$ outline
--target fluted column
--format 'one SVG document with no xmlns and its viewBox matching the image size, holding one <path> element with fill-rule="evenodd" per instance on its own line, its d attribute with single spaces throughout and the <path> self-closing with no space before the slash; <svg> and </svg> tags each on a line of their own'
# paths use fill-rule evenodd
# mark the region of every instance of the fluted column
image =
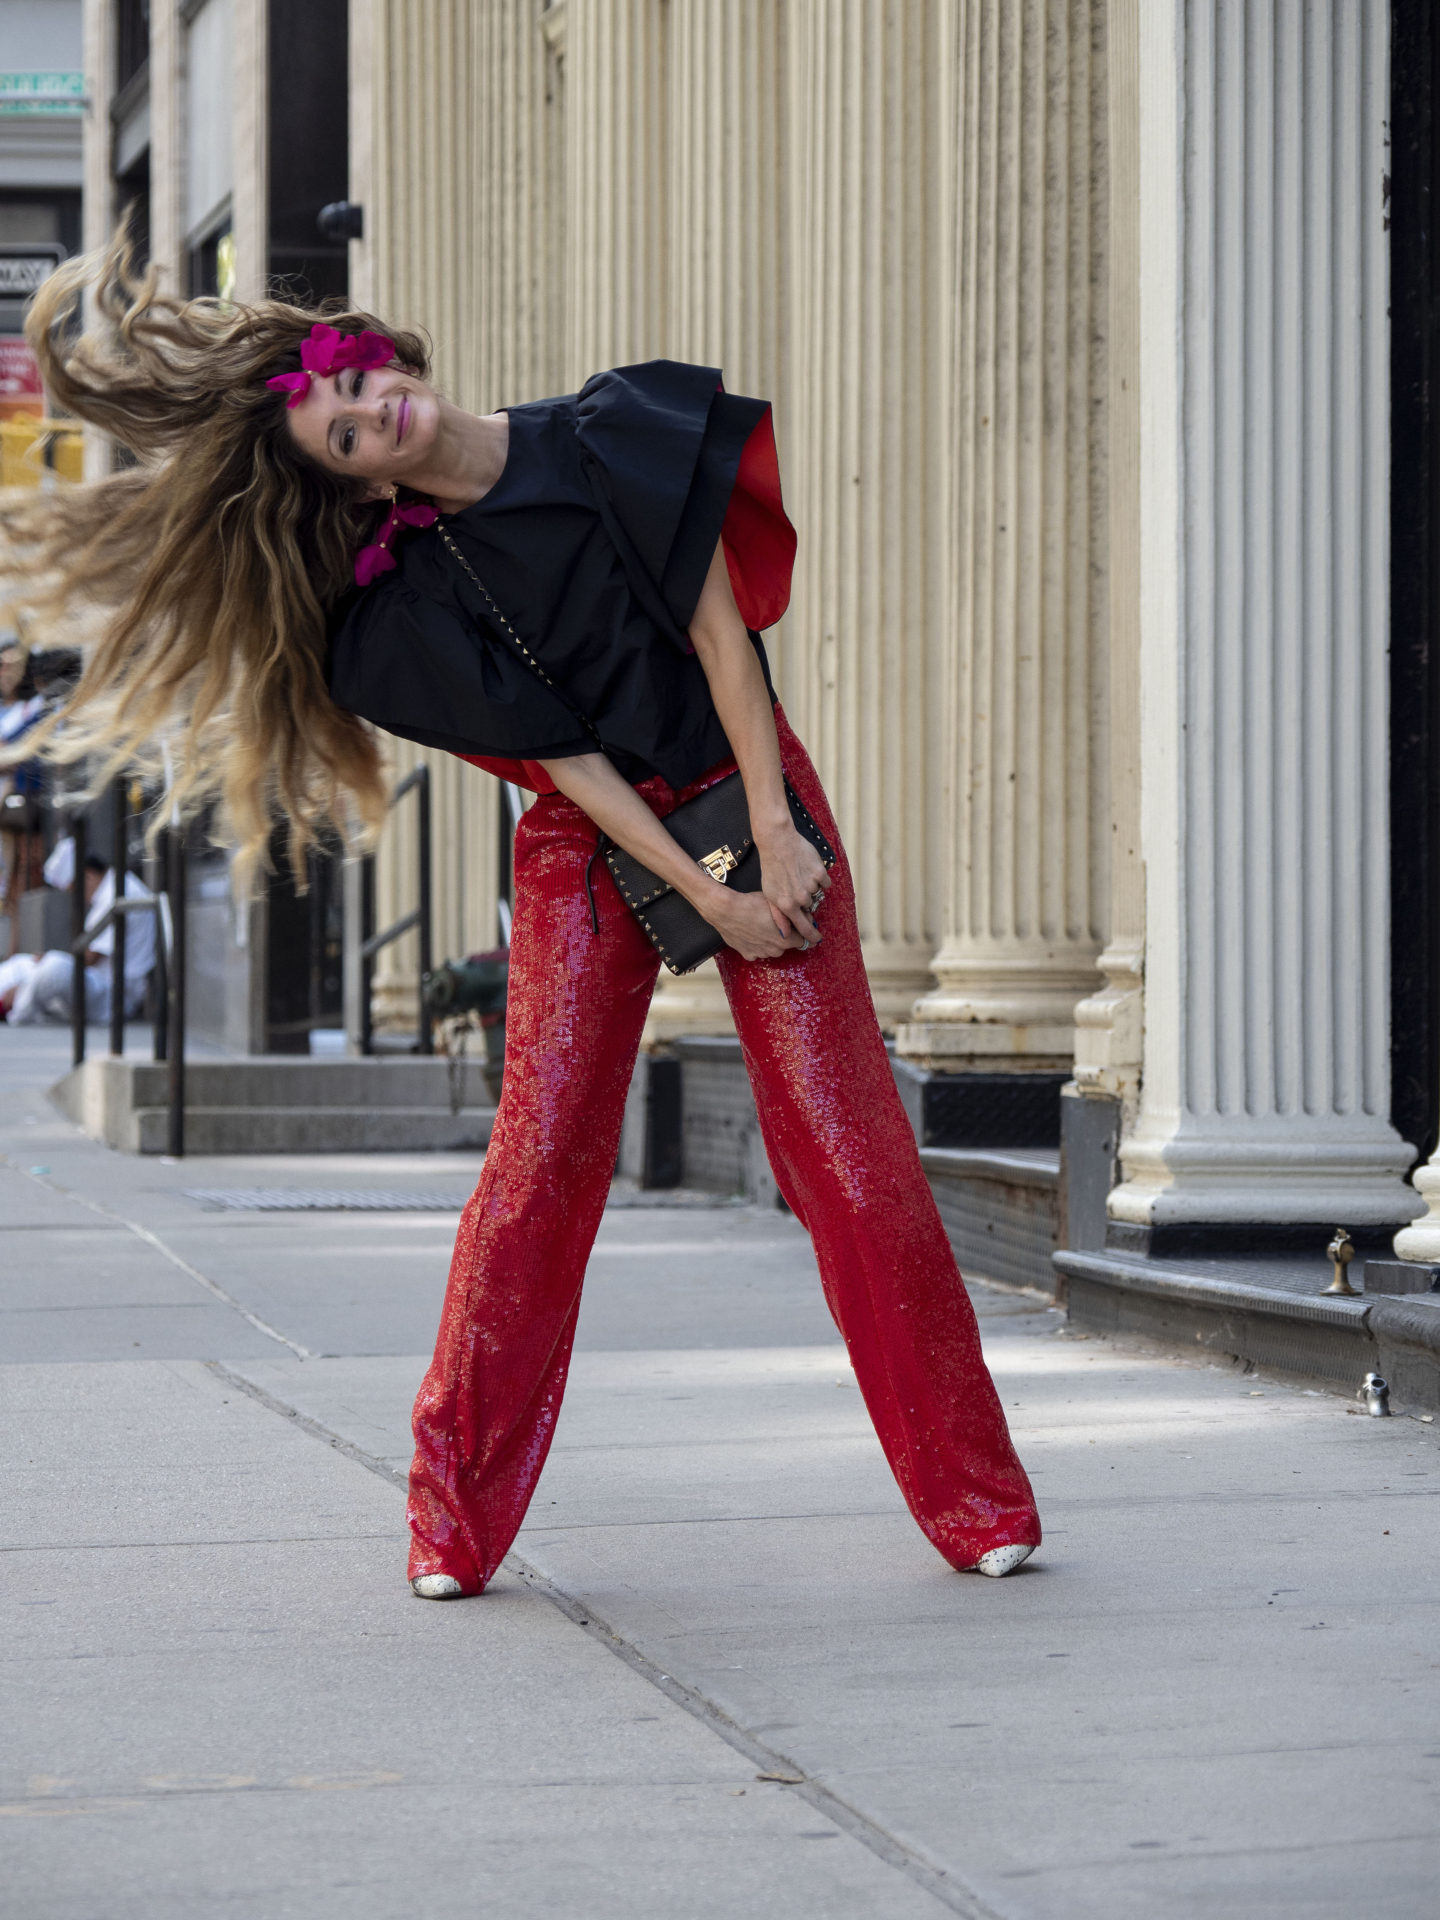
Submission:
<svg viewBox="0 0 1440 1920">
<path fill-rule="evenodd" d="M 475 11 L 460 0 L 369 0 L 352 10 L 352 69 L 370 88 L 358 119 L 368 142 L 352 155 L 355 191 L 366 209 L 366 240 L 356 251 L 353 297 L 364 298 L 388 323 L 428 328 L 435 346 L 435 379 L 463 405 L 484 408 L 497 403 L 481 389 L 478 347 L 479 318 L 471 286 L 475 268 L 481 103 L 477 96 Z M 432 778 L 434 949 L 437 960 L 494 944 L 499 815 L 494 781 L 450 756 L 387 740 L 393 775 L 399 778 L 424 759 Z M 376 924 L 387 925 L 413 908 L 419 893 L 414 797 L 402 801 L 380 838 L 376 872 Z M 413 934 L 383 950 L 376 963 L 372 1012 L 377 1028 L 414 1029 L 419 952 Z M 368 159 L 368 180 L 357 171 Z"/>
<path fill-rule="evenodd" d="M 668 335 L 668 231 L 669 173 L 667 86 L 668 5 L 665 0 L 566 0 L 564 27 L 567 234 L 565 244 L 566 337 L 564 359 L 565 385 L 577 386 L 597 370 L 664 354 Z"/>
<path fill-rule="evenodd" d="M 941 763 L 948 843 L 944 865 L 944 936 L 932 965 L 939 985 L 919 1001 L 898 1040 L 902 1053 L 939 1066 L 964 1063 L 1063 1064 L 1071 1052 L 1075 1002 L 1098 984 L 1095 965 L 1107 916 L 1106 679 L 1104 640 L 1105 531 L 1102 478 L 1105 423 L 1105 80 L 1102 0 L 968 0 L 960 7 L 962 82 L 954 357 L 941 395 L 951 394 L 955 491 L 943 545 L 954 557 L 948 615 L 954 638 L 946 673 L 935 685 L 944 733 Z"/>
<path fill-rule="evenodd" d="M 236 261 L 236 297 L 243 302 L 263 298 L 269 284 L 269 84 L 269 0 L 231 0 L 233 69 L 238 81 L 233 94 L 233 177 L 231 221 Z"/>
<path fill-rule="evenodd" d="M 1108 371 L 1106 456 L 1109 733 L 1109 919 L 1106 944 L 1098 960 L 1103 986 L 1075 1007 L 1075 1084 L 1082 1095 L 1116 1097 L 1121 1103 L 1123 1128 L 1132 1128 L 1137 1113 L 1142 1055 L 1144 938 L 1144 870 L 1140 852 L 1140 645 L 1139 556 L 1140 524 L 1139 237 L 1139 16 L 1142 0 L 1107 0 L 1106 36 L 1109 209 Z"/>
<path fill-rule="evenodd" d="M 1144 0 L 1140 18 L 1141 609 L 1143 850 L 1147 876 L 1145 1063 L 1140 1122 L 1121 1150 L 1126 1182 L 1111 1195 L 1110 1215 L 1162 1244 L 1167 1230 L 1243 1226 L 1251 1245 L 1266 1233 L 1401 1224 L 1416 1208 L 1402 1177 L 1411 1155 L 1388 1123 L 1387 517 L 1388 407 L 1384 201 L 1388 10 L 1377 0 L 1292 6 L 1276 0 Z"/>
<path fill-rule="evenodd" d="M 87 252 L 103 246 L 110 236 L 115 212 L 112 168 L 113 146 L 110 112 L 114 94 L 116 13 L 107 0 L 82 0 L 82 54 L 89 107 L 82 126 L 82 244 Z"/>
<path fill-rule="evenodd" d="M 854 868 L 866 960 L 878 1010 L 887 1025 L 903 1019 L 928 977 L 939 876 L 935 824 L 942 737 L 936 692 L 945 656 L 945 341 L 953 244 L 945 216 L 958 127 L 947 89 L 957 8 L 895 7 L 882 0 L 794 0 L 786 7 L 790 203 L 788 245 L 794 280 L 786 312 L 785 437 L 790 497 L 800 539 L 795 595 L 783 645 L 786 703 L 826 782 Z"/>
<path fill-rule="evenodd" d="M 187 292 L 187 263 L 184 256 L 186 155 L 185 150 L 183 23 L 178 0 L 152 0 L 150 15 L 150 225 L 152 258 L 161 268 L 172 290 Z"/>
<path fill-rule="evenodd" d="M 106 0 L 83 0 L 82 21 L 84 67 L 87 93 L 91 102 L 82 129 L 82 239 L 85 252 L 103 246 L 110 236 L 116 211 L 112 172 L 113 138 L 110 114 L 115 68 L 115 23 L 113 10 Z M 111 472 L 113 456 L 110 438 L 88 424 L 84 429 L 84 478 L 96 482 Z"/>
<path fill-rule="evenodd" d="M 475 120 L 475 237 L 465 256 L 466 293 L 474 357 L 470 378 L 475 404 L 486 410 L 564 390 L 564 244 L 567 227 L 565 189 L 563 9 L 548 8 L 549 30 L 541 29 L 546 11 L 534 0 L 507 0 L 475 10 L 472 97 Z"/>
<path fill-rule="evenodd" d="M 782 346 L 788 309 L 785 258 L 786 207 L 782 139 L 784 55 L 780 0 L 738 0 L 719 8 L 710 0 L 671 0 L 668 54 L 670 169 L 667 350 L 673 357 L 722 367 L 730 390 L 769 398 L 774 405 L 782 475 L 788 477 L 787 410 L 782 383 Z M 647 1045 L 681 1034 L 724 1035 L 733 1027 L 715 965 L 678 979 L 663 970 L 646 1026 Z M 781 695 L 790 653 L 786 621 L 766 638 Z"/>
</svg>

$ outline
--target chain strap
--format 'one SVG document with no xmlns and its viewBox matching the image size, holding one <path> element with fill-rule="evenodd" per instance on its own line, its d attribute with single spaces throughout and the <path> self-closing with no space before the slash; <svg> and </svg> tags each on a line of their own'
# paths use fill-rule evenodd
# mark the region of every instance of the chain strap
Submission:
<svg viewBox="0 0 1440 1920">
<path fill-rule="evenodd" d="M 544 670 L 506 617 L 469 561 L 453 540 L 442 518 L 436 522 L 437 531 L 449 551 L 469 577 L 481 595 L 495 621 L 512 642 L 530 668 L 583 723 L 598 747 L 603 751 L 603 743 L 597 730 L 587 715 L 577 708 Z"/>
</svg>

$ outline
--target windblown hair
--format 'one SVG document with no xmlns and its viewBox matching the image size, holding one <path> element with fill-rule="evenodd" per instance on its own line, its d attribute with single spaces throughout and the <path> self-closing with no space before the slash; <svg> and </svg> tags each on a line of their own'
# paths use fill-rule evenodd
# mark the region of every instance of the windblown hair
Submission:
<svg viewBox="0 0 1440 1920">
<path fill-rule="evenodd" d="M 33 644 L 82 644 L 87 660 L 78 687 L 52 723 L 26 740 L 26 749 L 66 763 L 86 759 L 92 780 L 124 766 L 170 762 L 172 800 L 188 815 L 218 801 L 219 830 L 238 844 L 242 877 L 265 859 L 272 827 L 287 819 L 292 868 L 323 827 L 378 826 L 386 801 L 381 754 L 370 729 L 332 702 L 324 677 L 327 614 L 353 585 L 354 555 L 379 517 L 358 488 L 308 461 L 287 429 L 285 394 L 266 389 L 268 376 L 300 369 L 300 345 L 320 317 L 346 334 L 367 328 L 390 336 L 400 361 L 421 378 L 429 374 L 426 342 L 348 307 L 322 313 L 274 299 L 243 306 L 207 299 L 181 300 L 159 290 L 155 270 L 141 274 L 123 232 L 104 251 L 68 262 L 44 281 L 25 324 L 54 407 L 95 425 L 132 454 L 136 464 L 96 482 L 0 493 L 0 602 L 16 609 Z M 86 330 L 77 331 L 76 315 L 89 291 Z"/>
</svg>

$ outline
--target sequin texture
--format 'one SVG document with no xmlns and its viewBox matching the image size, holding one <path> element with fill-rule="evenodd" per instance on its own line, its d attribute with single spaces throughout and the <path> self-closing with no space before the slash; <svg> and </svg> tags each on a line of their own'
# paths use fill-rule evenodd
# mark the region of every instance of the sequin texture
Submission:
<svg viewBox="0 0 1440 1920">
<path fill-rule="evenodd" d="M 596 840 L 593 823 L 559 794 L 540 797 L 517 829 L 506 1063 L 502 1098 L 480 1182 L 462 1214 L 434 1358 L 416 1401 L 409 1515 L 413 1538 L 409 1574 L 450 1573 L 472 1594 L 490 1581 L 521 1524 L 551 1443 L 565 1385 L 584 1273 L 613 1174 L 625 1099 L 659 962 L 603 868 L 595 874 L 596 934 L 582 880 Z M 953 1567 L 969 1567 L 989 1548 L 1040 1541 L 1035 1501 L 981 1353 L 978 1329 L 895 1086 L 862 963 L 850 872 L 826 798 L 809 758 L 777 709 L 782 758 L 791 783 L 839 854 L 817 949 L 753 963 L 727 949 L 718 962 L 751 1080 L 766 1148 L 783 1196 L 812 1237 L 827 1304 L 850 1353 L 858 1385 L 897 1482 L 921 1529 Z M 678 794 L 657 778 L 636 789 L 659 816 L 733 768 L 727 762 Z"/>
</svg>

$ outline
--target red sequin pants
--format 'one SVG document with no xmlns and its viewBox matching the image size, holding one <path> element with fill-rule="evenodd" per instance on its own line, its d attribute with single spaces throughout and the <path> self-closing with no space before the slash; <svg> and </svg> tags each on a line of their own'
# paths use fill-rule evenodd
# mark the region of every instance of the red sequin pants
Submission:
<svg viewBox="0 0 1440 1920">
<path fill-rule="evenodd" d="M 596 868 L 597 937 L 582 883 L 596 828 L 571 801 L 543 795 L 518 825 L 504 1090 L 480 1182 L 461 1217 L 435 1355 L 415 1405 L 409 1517 L 413 1535 L 410 1574 L 450 1573 L 472 1594 L 491 1579 L 522 1523 L 559 1417 L 585 1270 L 615 1164 L 623 1108 L 659 963 L 600 862 Z M 955 1568 L 970 1567 L 986 1549 L 1041 1538 L 1034 1500 L 981 1353 L 977 1327 L 895 1086 L 862 965 L 851 874 L 842 852 L 821 914 L 819 947 L 753 963 L 726 949 L 718 962 L 750 1075 L 768 1155 L 784 1198 L 811 1235 L 827 1303 L 847 1346 L 862 1395 L 899 1486 L 923 1532 Z M 793 785 L 838 852 L 837 827 L 809 758 L 777 710 L 783 762 Z M 680 795 L 656 778 L 637 789 L 660 817 L 727 769 L 719 768 Z"/>
</svg>

